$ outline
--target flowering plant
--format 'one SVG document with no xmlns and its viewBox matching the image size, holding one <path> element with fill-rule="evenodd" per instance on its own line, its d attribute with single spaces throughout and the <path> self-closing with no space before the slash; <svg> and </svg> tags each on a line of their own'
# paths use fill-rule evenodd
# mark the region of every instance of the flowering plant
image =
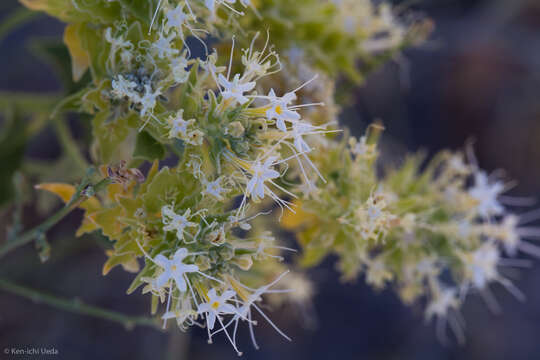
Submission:
<svg viewBox="0 0 540 360">
<path fill-rule="evenodd" d="M 373 123 L 359 139 L 340 129 L 338 119 L 340 105 L 336 91 L 337 79 L 352 86 L 360 84 L 366 71 L 406 47 L 421 43 L 429 33 L 430 22 L 399 13 L 385 3 L 374 5 L 371 0 L 301 0 L 297 1 L 271 0 L 20 0 L 27 8 L 45 12 L 65 22 L 64 42 L 71 56 L 71 74 L 76 88 L 50 111 L 55 118 L 68 111 L 77 113 L 92 126 L 92 146 L 88 150 L 91 166 L 70 139 L 65 140 L 80 168 L 91 168 L 77 187 L 66 183 L 40 183 L 37 188 L 59 195 L 67 206 L 37 228 L 21 234 L 17 232 L 0 250 L 2 254 L 36 239 L 44 259 L 50 250 L 42 235 L 74 208 L 83 209 L 84 217 L 76 236 L 99 231 L 114 244 L 103 267 L 104 276 L 117 265 L 136 275 L 127 293 L 141 292 L 152 298 L 151 314 L 157 317 L 165 328 L 171 321 L 184 330 L 195 325 L 207 328 L 209 342 L 221 332 L 241 355 L 236 331 L 241 323 L 249 328 L 253 345 L 257 347 L 254 315 L 260 316 L 286 339 L 291 340 L 263 311 L 262 300 L 308 302 L 314 288 L 303 270 L 316 265 L 328 254 L 337 254 L 343 279 L 352 280 L 362 273 L 373 288 L 393 287 L 405 304 L 424 301 L 426 319 L 436 318 L 441 336 L 446 332 L 446 322 L 460 341 L 464 338 L 459 308 L 469 293 L 480 292 L 491 306 L 495 304 L 488 287 L 497 281 L 520 299 L 524 296 L 497 268 L 517 264 L 516 250 L 537 254 L 538 249 L 523 239 L 538 233 L 504 206 L 507 184 L 481 170 L 471 152 L 442 152 L 426 164 L 422 155 L 412 155 L 402 164 L 379 172 L 377 143 L 384 127 Z M 280 227 L 295 233 L 299 246 L 298 262 L 284 262 L 285 252 L 297 252 L 271 233 Z"/>
</svg>

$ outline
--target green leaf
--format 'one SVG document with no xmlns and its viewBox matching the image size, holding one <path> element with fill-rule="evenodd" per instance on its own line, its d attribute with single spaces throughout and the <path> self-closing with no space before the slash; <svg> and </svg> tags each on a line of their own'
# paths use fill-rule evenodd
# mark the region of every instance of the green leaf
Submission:
<svg viewBox="0 0 540 360">
<path fill-rule="evenodd" d="M 98 32 L 93 24 L 83 24 L 80 28 L 78 32 L 82 47 L 86 50 L 90 58 L 90 68 L 95 85 L 97 84 L 104 78 L 108 78 L 106 64 L 108 54 L 106 41 L 103 38 L 103 32 Z"/>
<path fill-rule="evenodd" d="M 158 3 L 157 1 L 149 0 L 120 0 L 120 2 L 124 8 L 128 9 L 135 17 L 149 25 Z"/>
<path fill-rule="evenodd" d="M 137 134 L 135 149 L 133 155 L 134 158 L 140 158 L 145 160 L 152 161 L 156 159 L 163 159 L 165 155 L 165 150 L 164 146 L 157 141 L 146 131 L 142 131 Z"/>
<path fill-rule="evenodd" d="M 163 167 L 159 172 L 152 180 L 152 182 L 148 185 L 147 192 L 142 197 L 147 212 L 151 213 L 155 213 L 159 211 L 164 203 L 169 198 L 170 198 L 177 193 L 176 189 L 181 183 L 178 174 L 167 167 Z"/>
<path fill-rule="evenodd" d="M 110 163 L 114 158 L 114 156 L 120 146 L 128 136 L 130 132 L 130 128 L 128 122 L 128 118 L 126 117 L 113 118 L 108 109 L 105 109 L 96 114 L 92 121 L 93 135 L 98 146 L 99 154 L 100 158 L 103 163 Z"/>
</svg>

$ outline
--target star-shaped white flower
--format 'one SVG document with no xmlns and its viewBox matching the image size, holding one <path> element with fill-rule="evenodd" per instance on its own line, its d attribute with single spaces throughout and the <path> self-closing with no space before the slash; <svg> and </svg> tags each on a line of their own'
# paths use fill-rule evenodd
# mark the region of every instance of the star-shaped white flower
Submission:
<svg viewBox="0 0 540 360">
<path fill-rule="evenodd" d="M 238 74 L 235 75 L 232 81 L 228 81 L 221 73 L 218 77 L 218 82 L 223 88 L 222 95 L 225 100 L 229 99 L 233 99 L 234 103 L 233 104 L 237 102 L 242 105 L 246 103 L 249 99 L 243 95 L 244 93 L 250 91 L 255 87 L 256 83 L 254 82 L 248 82 L 244 83 L 240 82 L 240 75 Z"/>
<path fill-rule="evenodd" d="M 179 138 L 184 139 L 188 137 L 188 128 L 195 123 L 195 119 L 185 120 L 183 118 L 183 114 L 184 110 L 180 109 L 174 117 L 170 117 L 168 120 L 170 128 L 168 136 L 170 138 Z"/>
<path fill-rule="evenodd" d="M 172 279 L 176 284 L 176 285 L 181 292 L 185 292 L 187 289 L 187 284 L 183 274 L 192 272 L 196 272 L 199 270 L 197 265 L 191 264 L 186 264 L 182 261 L 189 255 L 188 250 L 184 248 L 181 248 L 177 250 L 172 259 L 169 259 L 161 254 L 158 255 L 154 258 L 154 262 L 164 270 L 156 279 L 156 287 L 161 288 L 167 284 Z"/>
<path fill-rule="evenodd" d="M 203 182 L 204 188 L 202 192 L 204 194 L 212 195 L 214 197 L 219 200 L 223 200 L 223 196 L 221 195 L 225 190 L 221 185 L 221 178 L 219 178 L 215 180 L 210 182 L 203 178 Z"/>
<path fill-rule="evenodd" d="M 157 88 L 156 90 L 152 90 L 151 86 L 149 84 L 145 84 L 145 91 L 144 95 L 140 98 L 139 103 L 141 106 L 141 112 L 140 112 L 142 117 L 146 116 L 147 113 L 151 113 L 156 105 L 157 99 L 161 94 L 161 89 Z"/>
<path fill-rule="evenodd" d="M 191 209 L 187 209 L 183 215 L 176 214 L 168 204 L 162 208 L 163 224 L 167 225 L 163 227 L 163 231 L 176 231 L 177 238 L 180 240 L 184 240 L 184 233 L 186 228 L 191 227 L 197 227 L 199 224 L 189 221 L 191 213 Z"/>
<path fill-rule="evenodd" d="M 186 23 L 188 19 L 188 14 L 183 12 L 184 4 L 179 4 L 173 9 L 167 11 L 166 16 L 167 20 L 166 27 L 167 29 L 174 28 L 180 31 Z"/>
<path fill-rule="evenodd" d="M 477 210 L 479 215 L 483 217 L 488 217 L 494 215 L 501 215 L 504 211 L 504 207 L 499 203 L 497 199 L 500 194 L 504 192 L 504 186 L 501 182 L 497 181 L 490 183 L 487 176 L 484 172 L 480 171 L 475 174 L 475 184 L 469 191 L 469 195 L 473 198 L 478 201 Z"/>
<path fill-rule="evenodd" d="M 217 294 L 214 288 L 207 293 L 208 300 L 207 302 L 199 304 L 197 311 L 200 314 L 206 314 L 207 325 L 209 330 L 211 330 L 214 328 L 216 319 L 221 315 L 228 314 L 236 314 L 237 310 L 235 306 L 227 303 L 236 293 L 232 290 L 228 290 L 224 292 L 219 296 Z"/>
<path fill-rule="evenodd" d="M 152 44 L 152 48 L 157 54 L 160 59 L 169 58 L 175 55 L 179 54 L 179 50 L 172 47 L 171 42 L 172 38 L 174 38 L 174 33 L 167 37 L 160 34 L 159 39 Z"/>
<path fill-rule="evenodd" d="M 266 112 L 266 115 L 269 120 L 275 119 L 277 128 L 283 131 L 287 131 L 285 121 L 293 123 L 297 121 L 301 118 L 299 114 L 295 111 L 289 109 L 288 105 L 296 99 L 296 95 L 292 92 L 287 93 L 281 97 L 277 97 L 273 89 L 271 89 L 268 95 L 268 99 L 270 102 L 269 108 Z"/>
<path fill-rule="evenodd" d="M 264 163 L 257 161 L 250 167 L 250 171 L 252 175 L 251 179 L 248 181 L 246 191 L 247 195 L 249 195 L 255 200 L 264 198 L 265 194 L 265 187 L 266 189 L 265 181 L 280 177 L 280 173 L 272 168 L 277 157 L 273 156 L 269 156 Z"/>
</svg>

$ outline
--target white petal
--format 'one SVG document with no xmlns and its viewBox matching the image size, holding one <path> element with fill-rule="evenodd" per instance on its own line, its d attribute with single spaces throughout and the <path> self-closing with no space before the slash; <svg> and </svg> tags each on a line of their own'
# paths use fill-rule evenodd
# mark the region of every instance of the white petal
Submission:
<svg viewBox="0 0 540 360">
<path fill-rule="evenodd" d="M 163 268 L 167 268 L 169 265 L 170 261 L 163 255 L 161 254 L 157 254 L 159 255 L 155 256 L 154 261 L 156 264 Z"/>
<path fill-rule="evenodd" d="M 188 256 L 188 250 L 184 248 L 181 248 L 177 250 L 174 256 L 175 263 L 176 262 L 182 262 L 183 259 Z"/>
<path fill-rule="evenodd" d="M 181 292 L 185 292 L 187 290 L 187 286 L 186 282 L 181 273 L 179 274 L 175 274 L 175 277 L 174 277 L 176 284 L 178 288 Z"/>
<path fill-rule="evenodd" d="M 156 280 L 156 285 L 158 288 L 162 288 L 168 281 L 170 279 L 170 275 L 171 275 L 168 271 L 164 271 Z"/>
<path fill-rule="evenodd" d="M 213 312 L 211 311 L 207 313 L 207 321 L 208 327 L 211 331 L 214 327 L 216 318 L 216 314 Z"/>
</svg>

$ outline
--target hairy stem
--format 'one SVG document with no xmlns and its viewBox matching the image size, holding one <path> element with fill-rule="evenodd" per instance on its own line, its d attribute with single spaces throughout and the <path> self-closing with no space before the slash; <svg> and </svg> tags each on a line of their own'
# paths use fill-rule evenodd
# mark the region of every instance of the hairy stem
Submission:
<svg viewBox="0 0 540 360">
<path fill-rule="evenodd" d="M 75 163 L 81 171 L 86 171 L 87 168 L 88 170 L 89 164 L 81 153 L 75 141 L 71 135 L 70 130 L 62 116 L 59 116 L 54 122 L 54 127 L 60 143 L 68 155 Z"/>
<path fill-rule="evenodd" d="M 0 247 L 0 258 L 7 254 L 12 250 L 28 243 L 47 231 L 80 205 L 84 201 L 97 192 L 106 187 L 112 181 L 108 178 L 103 179 L 93 186 L 89 184 L 88 179 L 90 172 L 80 185 L 70 201 L 61 209 L 42 223 L 11 241 L 8 241 Z"/>
<path fill-rule="evenodd" d="M 0 289 L 23 297 L 31 300 L 37 303 L 43 303 L 62 310 L 74 313 L 91 316 L 122 324 L 128 329 L 132 329 L 136 326 L 147 326 L 159 328 L 158 323 L 153 318 L 138 316 L 131 316 L 101 308 L 85 304 L 80 299 L 67 299 L 48 294 L 10 282 L 4 279 L 0 279 Z"/>
</svg>

